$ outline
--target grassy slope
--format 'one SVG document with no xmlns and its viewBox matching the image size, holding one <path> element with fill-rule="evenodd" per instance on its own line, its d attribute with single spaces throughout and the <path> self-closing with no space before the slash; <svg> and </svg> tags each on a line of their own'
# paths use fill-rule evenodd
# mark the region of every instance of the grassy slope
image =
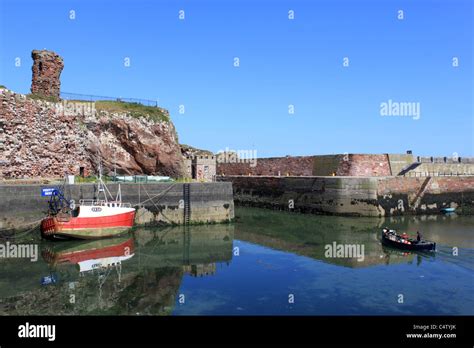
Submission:
<svg viewBox="0 0 474 348">
<path fill-rule="evenodd" d="M 169 118 L 168 114 L 164 112 L 164 110 L 158 107 L 145 106 L 141 104 L 137 103 L 131 103 L 116 101 L 96 101 L 95 106 L 97 111 L 118 112 L 126 112 L 130 114 L 130 116 L 138 118 L 141 117 L 145 117 L 150 119 L 154 121 L 162 121 L 169 122 Z"/>
</svg>

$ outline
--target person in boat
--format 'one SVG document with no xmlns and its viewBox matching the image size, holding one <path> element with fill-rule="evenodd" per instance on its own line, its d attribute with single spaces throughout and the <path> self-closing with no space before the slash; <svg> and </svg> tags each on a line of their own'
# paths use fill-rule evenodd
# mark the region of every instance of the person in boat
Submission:
<svg viewBox="0 0 474 348">
<path fill-rule="evenodd" d="M 420 232 L 418 231 L 417 230 L 416 237 L 417 242 L 420 242 L 422 238 Z"/>
</svg>

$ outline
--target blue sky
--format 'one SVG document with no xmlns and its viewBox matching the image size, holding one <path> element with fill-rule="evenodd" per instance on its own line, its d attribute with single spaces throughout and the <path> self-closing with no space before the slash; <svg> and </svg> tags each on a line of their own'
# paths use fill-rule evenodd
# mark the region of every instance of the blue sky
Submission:
<svg viewBox="0 0 474 348">
<path fill-rule="evenodd" d="M 17 92 L 29 93 L 31 78 L 31 49 L 48 48 L 63 56 L 65 65 L 62 75 L 62 91 L 98 95 L 158 99 L 161 106 L 169 109 L 179 135 L 180 142 L 214 151 L 228 149 L 257 151 L 258 157 L 339 153 L 399 153 L 411 149 L 417 155 L 474 156 L 473 75 L 473 0 L 359 0 L 272 1 L 268 0 L 188 0 L 184 1 L 118 0 L 0 0 L 0 83 Z M 380 115 L 380 104 L 389 101 L 420 103 L 420 118 Z M 459 58 L 459 67 L 452 67 L 453 56 Z M 288 10 L 294 10 L 295 20 L 288 20 Z M 404 10 L 404 20 L 397 19 L 398 10 Z M 349 57 L 349 67 L 343 67 L 343 57 Z M 178 18 L 180 9 L 185 11 L 185 21 Z M 295 114 L 288 114 L 289 104 L 294 105 Z M 240 59 L 240 67 L 233 66 L 235 56 Z M 21 58 L 21 67 L 14 66 L 16 57 Z M 125 57 L 130 58 L 130 67 L 123 66 Z M 179 105 L 184 105 L 184 114 L 178 113 Z M 70 10 L 75 11 L 75 20 L 70 19 Z"/>
</svg>

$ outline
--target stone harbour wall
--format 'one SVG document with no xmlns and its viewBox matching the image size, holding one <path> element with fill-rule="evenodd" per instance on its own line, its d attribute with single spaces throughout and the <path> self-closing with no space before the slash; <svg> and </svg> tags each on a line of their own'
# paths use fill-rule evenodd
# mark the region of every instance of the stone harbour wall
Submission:
<svg viewBox="0 0 474 348">
<path fill-rule="evenodd" d="M 217 175 L 279 175 L 284 176 L 288 175 L 297 176 L 307 176 L 312 175 L 313 167 L 313 156 L 286 156 L 288 157 L 262 158 L 256 160 L 256 165 L 250 162 L 230 163 L 217 163 Z"/>
<path fill-rule="evenodd" d="M 439 214 L 443 208 L 451 207 L 456 209 L 457 214 L 474 214 L 474 176 L 417 178 L 403 177 L 279 177 L 219 176 L 217 181 L 227 181 L 232 182 L 235 202 L 240 205 L 295 211 L 306 213 L 317 213 L 356 216 L 390 216 L 416 214 Z"/>
<path fill-rule="evenodd" d="M 127 184 L 121 183 L 122 201 L 131 203 L 137 210 L 135 224 L 140 225 L 169 224 L 184 224 L 183 183 Z M 47 211 L 49 197 L 41 197 L 41 189 L 54 186 L 36 185 L 0 185 L 0 230 L 21 229 L 39 222 Z M 190 224 L 231 222 L 234 218 L 234 205 L 232 187 L 230 183 L 221 182 L 217 183 L 190 183 Z M 78 204 L 80 199 L 90 199 L 94 197 L 94 184 L 80 184 L 67 186 L 64 193 Z M 114 197 L 118 189 L 118 184 L 106 184 L 111 193 Z"/>
<path fill-rule="evenodd" d="M 388 176 L 392 175 L 389 162 L 388 155 L 382 154 L 346 154 L 348 155 L 343 155 L 336 172 L 336 176 Z"/>
<path fill-rule="evenodd" d="M 217 170 L 217 175 L 250 175 L 285 176 L 328 176 L 332 175 L 341 176 L 384 176 L 391 175 L 390 165 L 388 155 L 384 154 L 342 154 L 338 155 L 298 156 L 293 156 L 269 158 L 258 158 L 255 163 L 246 162 L 228 163 L 218 163 Z"/>
</svg>

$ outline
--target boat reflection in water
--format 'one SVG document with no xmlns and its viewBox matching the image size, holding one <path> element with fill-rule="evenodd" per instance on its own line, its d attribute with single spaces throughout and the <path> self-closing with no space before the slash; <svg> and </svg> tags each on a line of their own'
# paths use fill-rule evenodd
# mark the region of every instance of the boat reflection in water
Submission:
<svg viewBox="0 0 474 348">
<path fill-rule="evenodd" d="M 255 209 L 240 208 L 239 212 L 241 217 L 252 222 L 243 227 L 236 225 L 236 239 L 268 247 L 273 249 L 292 253 L 335 265 L 350 268 L 365 268 L 379 265 L 406 264 L 412 264 L 416 255 L 420 255 L 419 260 L 434 257 L 425 253 L 413 252 L 405 252 L 382 245 L 379 233 L 380 228 L 386 224 L 387 220 L 360 217 L 356 218 L 349 218 L 337 216 L 316 216 L 267 211 Z M 355 245 L 364 247 L 364 258 L 350 257 L 326 257 L 326 246 L 334 244 L 341 245 Z M 391 221 L 390 225 L 399 226 L 395 222 Z M 272 226 L 271 230 L 265 226 Z"/>
<path fill-rule="evenodd" d="M 396 264 L 405 261 L 410 264 L 414 262 L 416 257 L 416 264 L 417 266 L 421 265 L 423 259 L 428 260 L 432 258 L 435 258 L 436 254 L 432 252 L 414 251 L 405 251 L 401 250 L 388 246 L 383 245 L 382 248 L 384 256 L 383 259 L 386 265 Z"/>
<path fill-rule="evenodd" d="M 107 239 L 87 241 L 67 241 L 60 243 L 49 242 L 43 243 L 42 257 L 48 268 L 41 267 L 42 286 L 26 289 L 7 300 L 19 303 L 29 302 L 27 307 L 13 305 L 3 308 L 9 314 L 98 315 L 106 314 L 141 315 L 167 315 L 172 313 L 184 275 L 202 277 L 214 275 L 221 267 L 227 267 L 232 258 L 233 225 L 192 226 L 194 227 L 145 228 L 136 229 L 132 235 Z"/>
<path fill-rule="evenodd" d="M 474 255 L 472 248 L 472 217 L 451 217 L 396 219 L 352 218 L 296 214 L 240 207 L 235 224 L 137 228 L 127 236 L 99 240 L 52 242 L 36 239 L 43 254 L 35 263 L 26 258 L 0 259 L 0 315 L 267 315 L 389 315 L 412 314 L 417 315 L 472 314 L 472 283 L 465 275 L 472 275 Z M 385 226 L 411 234 L 421 231 L 426 238 L 437 242 L 437 253 L 413 252 L 390 248 L 381 244 L 380 229 Z M 327 245 L 354 245 L 363 247 L 363 258 L 344 255 L 326 256 Z M 290 288 L 298 294 L 297 306 L 287 306 L 285 299 Z M 411 306 L 400 306 L 396 296 L 402 292 L 411 300 Z M 459 246 L 459 256 L 453 254 L 453 246 Z M 456 289 L 458 296 L 452 296 L 452 288 Z M 186 303 L 180 302 L 184 294 Z"/>
<path fill-rule="evenodd" d="M 80 273 L 103 269 L 121 265 L 122 261 L 126 261 L 134 256 L 134 240 L 130 237 L 123 237 L 121 238 L 116 238 L 100 240 L 82 243 L 66 242 L 60 245 L 51 246 L 47 247 L 42 250 L 42 256 L 47 263 L 55 267 L 65 265 L 74 264 L 78 266 Z"/>
</svg>

